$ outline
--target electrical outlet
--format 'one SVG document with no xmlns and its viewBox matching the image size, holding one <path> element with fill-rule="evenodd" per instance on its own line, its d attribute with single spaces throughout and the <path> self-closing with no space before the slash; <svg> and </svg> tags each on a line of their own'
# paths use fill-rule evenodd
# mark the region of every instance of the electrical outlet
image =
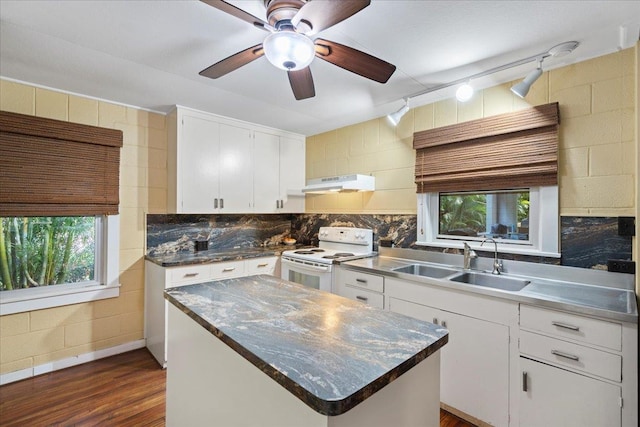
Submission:
<svg viewBox="0 0 640 427">
<path fill-rule="evenodd" d="M 609 272 L 613 272 L 626 273 L 635 274 L 635 261 L 611 259 L 607 261 L 607 268 Z"/>
<path fill-rule="evenodd" d="M 618 217 L 618 235 L 623 236 L 635 236 L 635 217 Z"/>
</svg>

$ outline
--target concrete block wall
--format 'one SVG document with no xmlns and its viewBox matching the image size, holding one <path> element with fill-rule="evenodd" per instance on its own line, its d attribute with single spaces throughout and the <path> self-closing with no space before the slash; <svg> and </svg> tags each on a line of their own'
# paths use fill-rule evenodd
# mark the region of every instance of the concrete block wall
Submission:
<svg viewBox="0 0 640 427">
<path fill-rule="evenodd" d="M 336 213 L 416 213 L 414 170 L 415 153 L 412 147 L 412 137 L 414 132 L 472 120 L 552 102 L 560 102 L 561 116 L 559 155 L 560 193 L 560 213 L 564 216 L 632 216 L 636 214 L 636 188 L 638 180 L 636 121 L 637 47 L 545 72 L 534 85 L 525 100 L 515 96 L 509 89 L 516 81 L 479 91 L 470 101 L 463 103 L 449 99 L 411 109 L 394 129 L 385 117 L 307 137 L 307 179 L 354 173 L 369 174 L 376 176 L 376 191 L 372 193 L 307 195 L 307 213 L 331 212 Z"/>
<path fill-rule="evenodd" d="M 10 315 L 0 316 L 0 374 L 16 371 L 144 339 L 144 271 L 145 213 L 166 213 L 166 164 L 167 148 L 165 116 L 130 107 L 6 80 L 0 80 L 0 109 L 7 111 L 97 126 L 122 130 L 124 143 L 121 152 L 120 183 L 120 297 Z"/>
</svg>

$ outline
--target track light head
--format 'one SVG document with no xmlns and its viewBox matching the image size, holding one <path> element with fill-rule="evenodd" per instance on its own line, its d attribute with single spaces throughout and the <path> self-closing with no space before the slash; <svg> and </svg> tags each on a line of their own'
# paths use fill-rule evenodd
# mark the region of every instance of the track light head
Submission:
<svg viewBox="0 0 640 427">
<path fill-rule="evenodd" d="M 408 105 L 408 100 L 409 99 L 405 100 L 405 105 L 395 112 L 388 115 L 387 117 L 388 119 L 394 127 L 397 126 L 401 119 L 409 110 L 410 109 Z"/>
<path fill-rule="evenodd" d="M 542 60 L 540 60 L 538 67 L 527 75 L 523 81 L 511 87 L 511 91 L 515 94 L 521 98 L 524 98 L 528 93 L 533 83 L 541 76 L 543 72 L 542 67 Z"/>
<path fill-rule="evenodd" d="M 465 83 L 459 87 L 456 92 L 456 96 L 457 100 L 461 102 L 465 102 L 469 100 L 473 96 L 474 92 L 474 90 L 472 86 L 468 83 Z"/>
</svg>

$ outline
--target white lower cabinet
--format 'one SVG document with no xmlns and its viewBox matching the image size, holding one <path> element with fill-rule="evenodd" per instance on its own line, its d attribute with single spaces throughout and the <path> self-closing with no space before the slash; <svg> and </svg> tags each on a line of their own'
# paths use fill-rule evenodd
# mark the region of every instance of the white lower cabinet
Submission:
<svg viewBox="0 0 640 427">
<path fill-rule="evenodd" d="M 607 427 L 620 426 L 622 422 L 621 393 L 621 387 L 543 363 L 520 357 L 520 366 L 522 370 L 522 391 L 520 395 L 520 426 L 527 427 L 545 427 L 549 426 L 578 427 Z"/>
<path fill-rule="evenodd" d="M 449 330 L 449 342 L 441 349 L 441 402 L 448 406 L 487 423 L 497 426 L 508 426 L 509 420 L 509 330 L 507 326 L 466 316 L 411 302 L 389 298 L 389 310 L 434 323 L 438 324 Z"/>
<path fill-rule="evenodd" d="M 261 274 L 268 274 L 273 275 L 277 272 L 278 256 L 247 259 L 243 260 L 173 267 L 162 267 L 150 261 L 145 261 L 145 332 L 146 346 L 160 364 L 165 368 L 167 361 L 167 348 L 166 344 L 167 328 L 167 303 L 164 298 L 164 290 L 173 287 L 183 286 L 215 280 Z"/>
<path fill-rule="evenodd" d="M 362 302 L 377 308 L 384 309 L 384 277 L 380 275 L 371 274 L 344 269 L 339 267 L 335 267 L 335 287 L 334 292 L 344 297 Z"/>
</svg>

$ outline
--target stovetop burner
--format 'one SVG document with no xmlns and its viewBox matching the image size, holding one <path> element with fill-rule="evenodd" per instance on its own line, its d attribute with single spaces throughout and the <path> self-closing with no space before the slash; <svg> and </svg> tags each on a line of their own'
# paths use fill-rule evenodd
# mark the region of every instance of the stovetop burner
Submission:
<svg viewBox="0 0 640 427">
<path fill-rule="evenodd" d="M 338 259 L 338 258 L 354 256 L 354 253 L 340 252 L 332 255 L 326 255 L 321 258 L 330 259 Z"/>
<path fill-rule="evenodd" d="M 293 253 L 303 255 L 314 255 L 315 253 L 315 251 L 309 250 L 298 250 L 293 252 Z"/>
<path fill-rule="evenodd" d="M 319 252 L 317 253 L 324 252 L 325 252 L 325 250 L 320 248 L 313 248 L 309 250 L 313 252 Z"/>
</svg>

